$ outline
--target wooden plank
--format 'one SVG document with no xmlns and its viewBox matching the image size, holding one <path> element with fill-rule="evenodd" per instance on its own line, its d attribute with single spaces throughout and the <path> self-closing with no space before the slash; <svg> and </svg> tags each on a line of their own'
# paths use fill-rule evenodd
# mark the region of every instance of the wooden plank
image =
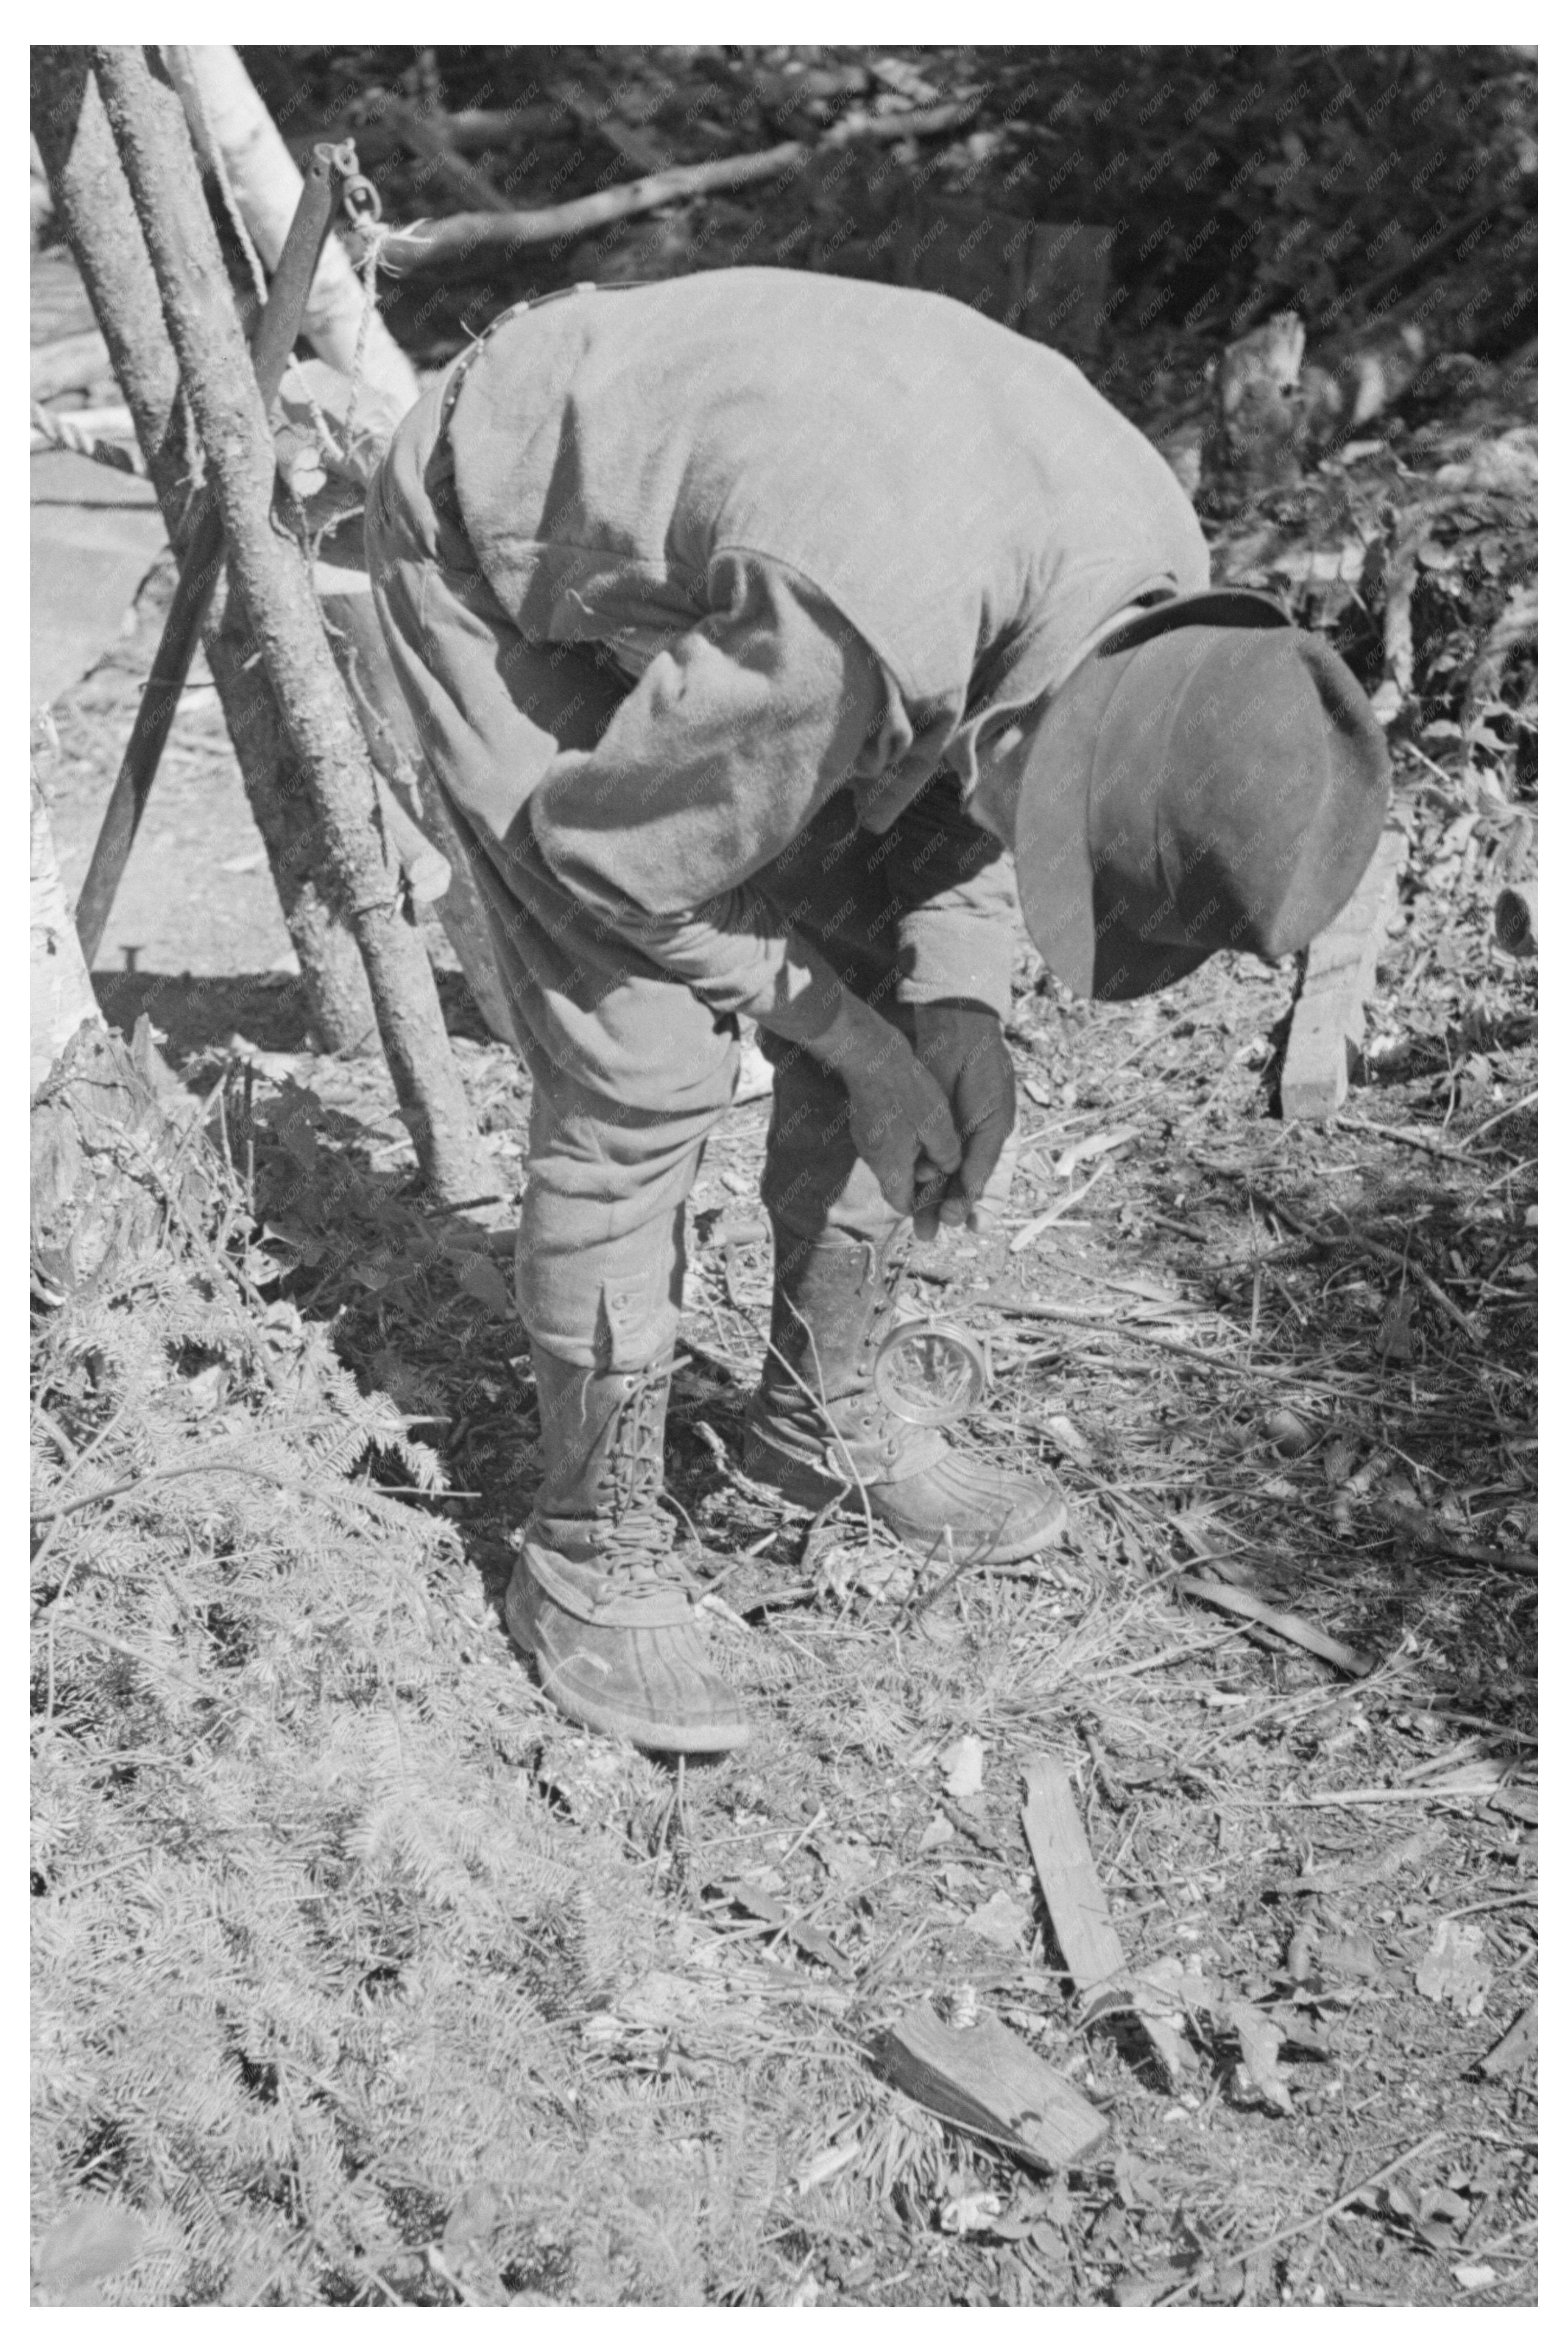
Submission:
<svg viewBox="0 0 1568 2352">
<path fill-rule="evenodd" d="M 1113 2010 L 1132 2011 L 1173 2084 L 1179 2082 L 1193 2059 L 1167 2000 L 1152 1982 L 1143 1986 L 1129 1967 L 1094 1864 L 1065 1768 L 1054 1760 L 1039 1759 L 1026 1766 L 1023 1826 L 1058 1944 L 1089 2016 Z"/>
<path fill-rule="evenodd" d="M 1023 1826 L 1057 1941 L 1079 1995 L 1090 2002 L 1107 1991 L 1123 1991 L 1128 1974 L 1125 1958 L 1081 1823 L 1067 1770 L 1056 1761 L 1038 1759 L 1026 1767 Z"/>
<path fill-rule="evenodd" d="M 880 2054 L 884 2071 L 896 2085 L 945 2121 L 994 2141 L 1023 2162 L 1058 2170 L 1075 2162 L 1107 2136 L 1110 2122 L 1065 2077 L 1056 2072 L 988 2011 L 963 2028 L 942 2023 L 930 2002 L 921 2002 L 887 2033 Z"/>
<path fill-rule="evenodd" d="M 1405 835 L 1394 830 L 1384 833 L 1354 894 L 1332 923 L 1310 945 L 1305 979 L 1293 1014 L 1281 1085 L 1282 1111 L 1286 1118 L 1326 1119 L 1341 1107 L 1349 1090 L 1350 1052 L 1361 1044 L 1366 1002 L 1374 992 L 1377 958 L 1393 887 L 1405 853 Z"/>
</svg>

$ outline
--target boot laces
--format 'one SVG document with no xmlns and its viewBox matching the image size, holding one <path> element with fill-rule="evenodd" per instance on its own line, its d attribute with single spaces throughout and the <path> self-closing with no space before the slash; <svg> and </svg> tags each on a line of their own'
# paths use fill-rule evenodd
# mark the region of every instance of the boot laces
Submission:
<svg viewBox="0 0 1568 2352">
<path fill-rule="evenodd" d="M 658 1409 L 663 1375 L 656 1370 L 636 1382 L 624 1402 L 609 1444 L 605 1466 L 605 1490 L 595 1516 L 595 1547 L 600 1566 L 634 1586 L 666 1584 L 672 1580 L 670 1553 L 673 1538 L 669 1521 L 657 1507 L 663 1477 L 662 1436 Z"/>
</svg>

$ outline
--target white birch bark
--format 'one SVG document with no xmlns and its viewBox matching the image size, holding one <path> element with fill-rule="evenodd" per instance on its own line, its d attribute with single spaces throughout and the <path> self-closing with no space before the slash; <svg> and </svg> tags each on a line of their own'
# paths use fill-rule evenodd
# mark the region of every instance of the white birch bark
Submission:
<svg viewBox="0 0 1568 2352">
<path fill-rule="evenodd" d="M 84 1021 L 102 1023 L 58 873 L 47 802 L 35 776 L 30 787 L 29 1097 L 36 1093 L 67 1044 Z"/>
<path fill-rule="evenodd" d="M 302 176 L 233 46 L 199 45 L 165 50 L 165 62 L 181 97 L 198 152 L 210 161 L 215 145 L 220 154 L 247 227 L 268 272 L 275 268 L 302 189 Z M 364 306 L 363 290 L 341 244 L 330 236 L 304 315 L 304 334 L 321 356 L 352 377 Z M 412 365 L 378 317 L 374 317 L 366 339 L 362 372 L 363 381 L 405 412 L 417 397 L 418 385 Z"/>
</svg>

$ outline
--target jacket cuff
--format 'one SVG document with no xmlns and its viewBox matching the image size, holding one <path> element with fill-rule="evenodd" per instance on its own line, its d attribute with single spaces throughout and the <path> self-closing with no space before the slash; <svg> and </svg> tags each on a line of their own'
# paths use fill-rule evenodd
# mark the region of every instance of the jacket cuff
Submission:
<svg viewBox="0 0 1568 2352">
<path fill-rule="evenodd" d="M 900 929 L 900 973 L 897 996 L 902 1004 L 916 1005 L 962 999 L 983 1003 L 1004 1022 L 1011 1013 L 1013 976 L 1022 945 L 1012 893 L 1008 904 L 984 914 L 972 908 L 946 907 L 923 909 L 906 915 Z"/>
</svg>

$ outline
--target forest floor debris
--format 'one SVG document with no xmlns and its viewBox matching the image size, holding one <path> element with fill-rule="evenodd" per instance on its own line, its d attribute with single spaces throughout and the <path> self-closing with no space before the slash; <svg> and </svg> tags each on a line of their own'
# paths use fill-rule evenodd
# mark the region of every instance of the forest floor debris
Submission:
<svg viewBox="0 0 1568 2352">
<path fill-rule="evenodd" d="M 187 1085 L 219 1091 L 264 1313 L 186 1275 L 46 1323 L 38 1393 L 40 1801 L 34 1854 L 47 2097 L 37 2142 L 43 2206 L 104 2196 L 146 2223 L 135 2262 L 94 2286 L 107 2300 L 488 2301 L 1142 2302 L 1526 2303 L 1532 2297 L 1533 2070 L 1486 2060 L 1534 1990 L 1535 971 L 1495 946 L 1489 858 L 1457 872 L 1412 762 L 1396 802 L 1413 846 L 1367 1060 L 1343 1121 L 1283 1127 L 1268 1109 L 1291 974 L 1224 962 L 1158 1001 L 1088 1014 L 1022 979 L 1011 1040 L 1028 1085 L 1010 1229 L 921 1252 L 910 1291 L 987 1334 L 995 1383 L 971 1429 L 1000 1462 L 1050 1464 L 1072 1498 L 1068 1540 L 1019 1574 L 921 1565 L 849 1516 L 821 1527 L 762 1497 L 738 1471 L 744 1384 L 760 1360 L 769 1269 L 752 1203 L 767 1104 L 743 1106 L 721 1130 L 693 1198 L 691 1294 L 670 1422 L 670 1485 L 723 1661 L 758 1718 L 751 1748 L 683 1777 L 564 1727 L 535 1692 L 494 1614 L 536 1473 L 531 1387 L 500 1236 L 424 1210 L 380 1065 L 312 1055 L 278 979 L 266 1076 L 212 1023 L 182 1031 L 177 982 L 152 997 Z M 873 2052 L 910 2003 L 962 1989 L 1107 2118 L 1105 2147 L 1045 2185 L 886 2083 Z M 1192 2061 L 1175 2088 L 1127 2018 L 1084 2015 L 1043 1912 L 1018 1811 L 1026 1766 L 1044 1754 L 1066 1770 L 1131 1971 Z M 527 1089 L 509 1055 L 471 1033 L 458 1047 L 488 1125 L 515 1129 Z M 1015 1254 L 1016 1234 L 1079 1179 L 1073 1144 L 1099 1141 L 1105 1178 L 1078 1213 Z M 64 1502 L 206 1451 L 263 1475 L 148 1482 L 58 1519 Z M 353 1519 L 264 1476 L 310 1456 L 369 1506 Z M 1373 1670 L 1337 1669 L 1271 1633 L 1266 1611 L 1311 1622 Z M 1200 1576 L 1259 1603 L 1258 1620 L 1215 1629 L 1183 1593 Z M 1106 1149 L 1136 1074 L 1139 1151 Z M 111 1013 L 149 994 L 132 974 L 100 983 Z"/>
</svg>

